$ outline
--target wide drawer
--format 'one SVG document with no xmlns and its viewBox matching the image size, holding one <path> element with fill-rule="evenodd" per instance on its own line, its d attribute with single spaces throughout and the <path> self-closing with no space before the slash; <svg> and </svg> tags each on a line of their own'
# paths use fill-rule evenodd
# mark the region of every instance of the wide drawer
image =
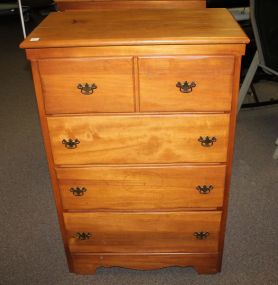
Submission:
<svg viewBox="0 0 278 285">
<path fill-rule="evenodd" d="M 217 165 L 213 166 L 176 166 L 136 167 L 99 167 L 77 168 L 57 168 L 56 171 L 60 189 L 64 209 L 71 210 L 88 210 L 92 209 L 109 210 L 138 210 L 179 209 L 189 207 L 199 207 L 212 208 L 221 207 L 223 203 L 224 184 L 225 178 L 226 166 L 222 165 Z"/>
<path fill-rule="evenodd" d="M 41 77 L 46 114 L 66 113 L 104 112 L 133 112 L 134 108 L 132 58 L 80 58 L 76 59 L 52 59 L 39 61 L 39 69 Z"/>
<path fill-rule="evenodd" d="M 75 252 L 193 252 L 217 252 L 219 236 L 221 216 L 221 211 L 197 211 L 195 212 L 166 212 L 144 213 L 140 212 L 128 213 L 111 213 L 107 212 L 85 213 L 64 213 L 64 219 L 70 251 Z"/>
<path fill-rule="evenodd" d="M 179 56 L 175 57 L 148 57 L 139 59 L 140 95 L 140 111 L 144 112 L 151 111 L 229 111 L 231 107 L 234 65 L 234 57 L 230 56 Z"/>
<path fill-rule="evenodd" d="M 227 150 L 229 127 L 229 114 L 205 115 L 194 115 L 138 116 L 95 116 L 63 117 L 47 117 L 48 124 L 54 159 L 55 163 L 59 165 L 68 164 L 141 163 L 164 163 L 187 162 L 225 162 L 227 157 Z"/>
</svg>

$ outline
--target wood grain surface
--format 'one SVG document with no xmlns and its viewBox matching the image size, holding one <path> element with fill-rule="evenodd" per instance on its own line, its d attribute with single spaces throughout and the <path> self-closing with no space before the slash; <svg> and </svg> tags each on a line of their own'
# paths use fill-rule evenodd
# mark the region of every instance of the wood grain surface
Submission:
<svg viewBox="0 0 278 285">
<path fill-rule="evenodd" d="M 139 58 L 140 104 L 140 111 L 145 112 L 154 111 L 230 111 L 231 107 L 232 79 L 234 68 L 234 58 L 231 56 L 173 56 L 171 57 L 151 57 Z M 177 82 L 184 83 L 186 80 L 190 85 L 193 81 L 196 85 L 190 93 L 183 93 L 176 86 Z"/>
<path fill-rule="evenodd" d="M 227 153 L 229 114 L 205 115 L 187 114 L 189 115 L 125 116 L 97 116 L 49 117 L 47 118 L 54 159 L 56 165 L 93 164 L 103 164 L 108 163 L 112 164 L 137 163 L 171 163 L 194 162 L 226 162 Z M 210 147 L 203 147 L 198 140 L 200 136 L 205 137 L 214 137 L 218 140 Z M 81 141 L 74 150 L 66 148 L 62 141 L 71 139 Z"/>
<path fill-rule="evenodd" d="M 26 52 L 28 59 L 32 60 L 36 60 L 48 58 L 73 58 L 114 57 L 157 56 L 177 56 L 181 55 L 188 56 L 209 55 L 213 56 L 217 55 L 232 56 L 240 56 L 244 54 L 245 50 L 245 44 L 228 44 L 224 45 L 219 44 L 207 45 L 194 44 L 188 45 L 174 45 L 158 45 L 124 46 L 113 46 L 81 47 L 70 47 L 65 49 L 60 47 L 54 48 L 39 48 L 27 49 Z"/>
<path fill-rule="evenodd" d="M 192 253 L 197 252 L 202 253 L 217 252 L 220 226 L 221 215 L 221 211 L 197 211 L 193 212 L 151 212 L 129 213 L 111 213 L 107 212 L 83 213 L 64 213 L 65 226 L 68 234 L 68 242 L 71 252 L 107 252 L 105 253 L 114 252 L 180 252 Z M 91 234 L 90 238 L 86 240 L 80 240 L 74 237 L 77 232 L 87 232 Z M 203 232 L 209 232 L 208 238 L 199 241 L 194 235 L 195 232 Z"/>
<path fill-rule="evenodd" d="M 63 204 L 63 208 L 67 210 L 147 210 L 179 210 L 189 207 L 217 208 L 222 206 L 223 200 L 226 165 L 197 166 L 154 166 L 146 167 L 132 166 L 112 167 L 106 166 L 102 167 L 72 168 L 56 168 Z M 201 194 L 195 187 L 212 185 L 213 189 L 207 194 Z M 71 189 L 77 189 L 77 187 L 86 189 L 82 196 L 78 196 L 74 195 Z"/>
<path fill-rule="evenodd" d="M 132 58 L 95 58 L 61 59 L 39 60 L 39 67 L 41 78 L 46 112 L 47 114 L 66 113 L 104 112 L 134 112 L 133 77 L 133 69 Z M 97 88 L 91 95 L 83 95 L 78 87 L 79 84 L 87 84 L 95 84 Z"/>
<path fill-rule="evenodd" d="M 162 10 L 156 9 L 140 10 L 136 9 L 112 11 L 99 11 L 92 16 L 92 11 L 67 11 L 60 13 L 52 13 L 31 33 L 21 45 L 22 48 L 55 47 L 77 47 L 123 45 L 187 44 L 221 44 L 246 43 L 249 41 L 244 32 L 241 30 L 231 14 L 225 9 L 214 9 L 174 9 Z M 39 40 L 31 40 L 35 38 Z"/>
</svg>

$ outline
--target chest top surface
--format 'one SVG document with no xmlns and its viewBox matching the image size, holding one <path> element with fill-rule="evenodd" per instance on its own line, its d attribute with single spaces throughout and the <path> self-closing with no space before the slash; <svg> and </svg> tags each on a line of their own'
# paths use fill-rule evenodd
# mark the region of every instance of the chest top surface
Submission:
<svg viewBox="0 0 278 285">
<path fill-rule="evenodd" d="M 135 45 L 204 44 L 241 44 L 248 43 L 248 38 L 230 14 L 226 9 L 189 9 L 187 10 L 130 10 L 108 11 L 68 11 L 51 13 L 23 42 L 20 47 L 28 49 L 35 48 L 68 47 L 118 46 L 127 45 Z"/>
</svg>

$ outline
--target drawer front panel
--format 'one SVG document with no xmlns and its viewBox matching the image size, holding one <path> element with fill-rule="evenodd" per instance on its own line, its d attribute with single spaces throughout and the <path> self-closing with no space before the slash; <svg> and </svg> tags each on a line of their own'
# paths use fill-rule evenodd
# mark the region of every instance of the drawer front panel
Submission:
<svg viewBox="0 0 278 285">
<path fill-rule="evenodd" d="M 158 167 L 101 167 L 79 168 L 57 168 L 56 171 L 59 183 L 64 209 L 73 210 L 88 210 L 93 209 L 116 210 L 141 210 L 178 209 L 188 207 L 221 207 L 223 203 L 224 182 L 225 178 L 226 166 L 220 165 L 218 166 L 196 166 L 168 167 L 164 166 Z"/>
<path fill-rule="evenodd" d="M 183 115 L 153 116 L 116 116 L 48 117 L 48 124 L 55 163 L 59 165 L 68 164 L 141 163 L 148 163 L 203 162 L 226 162 L 229 124 L 229 114 L 218 115 Z"/>
<path fill-rule="evenodd" d="M 231 108 L 232 86 L 233 83 L 234 57 L 230 56 L 183 56 L 179 57 L 172 57 L 140 58 L 139 63 L 140 89 L 140 110 L 144 112 L 147 111 L 229 111 Z M 176 86 L 179 81 L 182 86 L 178 87 Z M 195 88 L 193 82 L 196 84 Z"/>
<path fill-rule="evenodd" d="M 221 215 L 221 211 L 203 211 L 201 212 L 164 212 L 150 213 L 111 213 L 107 212 L 87 213 L 64 213 L 65 224 L 68 238 L 69 247 L 72 252 L 204 252 L 217 252 Z"/>
<path fill-rule="evenodd" d="M 61 59 L 39 60 L 39 68 L 41 76 L 46 112 L 47 114 L 66 113 L 104 112 L 134 112 L 133 81 L 133 69 L 132 58 L 80 58 L 78 59 Z M 90 86 L 85 86 L 87 82 Z"/>
</svg>

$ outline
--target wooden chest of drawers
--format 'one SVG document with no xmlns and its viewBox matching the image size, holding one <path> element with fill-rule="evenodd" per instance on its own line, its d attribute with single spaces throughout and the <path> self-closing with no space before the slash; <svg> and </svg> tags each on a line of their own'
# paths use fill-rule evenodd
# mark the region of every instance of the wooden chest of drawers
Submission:
<svg viewBox="0 0 278 285">
<path fill-rule="evenodd" d="M 31 61 L 40 118 L 61 229 L 70 270 L 75 273 L 86 274 L 94 273 L 98 266 L 119 266 L 138 269 L 151 269 L 172 266 L 193 266 L 200 273 L 212 273 L 220 271 L 224 240 L 233 148 L 240 63 L 248 40 L 226 10 L 220 9 L 206 9 L 190 11 L 176 10 L 94 12 L 94 18 L 88 11 L 53 13 L 20 45 L 26 49 L 27 56 Z"/>
</svg>

